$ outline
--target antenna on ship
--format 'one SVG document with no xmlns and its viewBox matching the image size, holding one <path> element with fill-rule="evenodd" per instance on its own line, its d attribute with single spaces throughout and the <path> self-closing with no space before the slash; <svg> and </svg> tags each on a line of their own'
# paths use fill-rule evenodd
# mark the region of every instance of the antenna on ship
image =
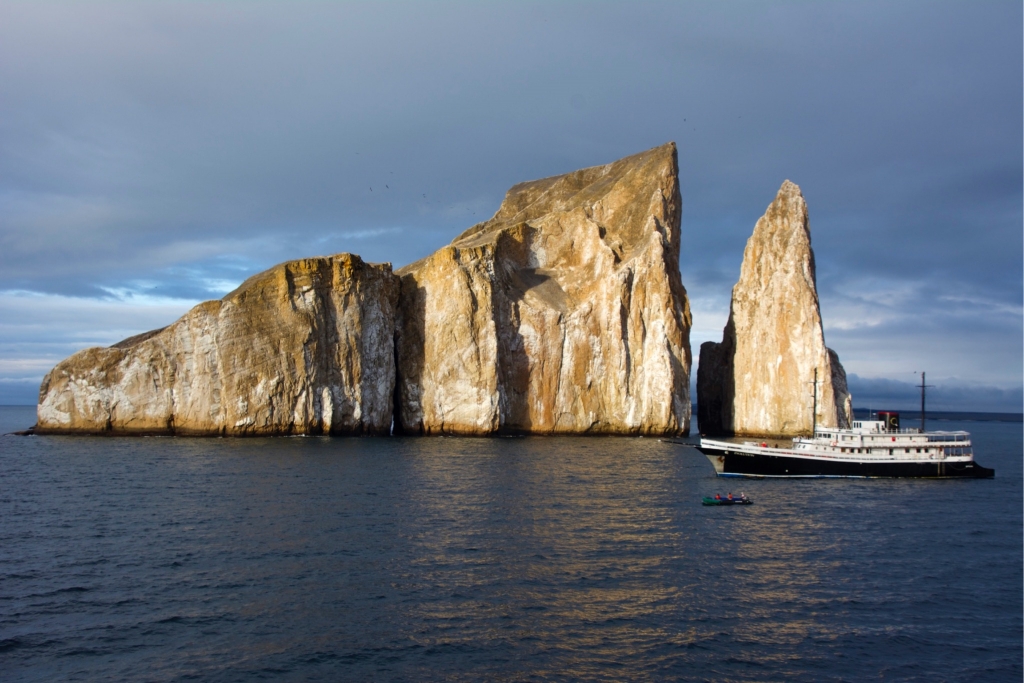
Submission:
<svg viewBox="0 0 1024 683">
<path fill-rule="evenodd" d="M 925 434 L 926 406 L 926 388 L 935 386 L 933 385 L 926 385 L 925 380 L 925 372 L 921 371 L 921 384 L 917 386 L 921 389 L 921 425 L 920 432 Z"/>
</svg>

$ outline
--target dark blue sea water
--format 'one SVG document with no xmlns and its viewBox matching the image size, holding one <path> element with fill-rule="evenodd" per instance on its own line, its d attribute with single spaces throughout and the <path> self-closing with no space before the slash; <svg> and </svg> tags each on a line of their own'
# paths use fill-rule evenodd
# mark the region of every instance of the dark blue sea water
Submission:
<svg viewBox="0 0 1024 683">
<path fill-rule="evenodd" d="M 702 454 L 653 439 L 599 438 L 456 439 L 346 438 L 235 439 L 7 437 L 0 438 L 0 679 L 7 681 L 473 680 L 1018 681 L 1022 679 L 1022 428 L 1021 423 L 941 423 L 973 431 L 978 461 L 997 470 L 995 480 L 717 480 Z M 702 508 L 700 496 L 743 489 L 756 503 L 749 507 Z M 0 408 L 0 430 L 31 425 L 31 409 Z"/>
</svg>

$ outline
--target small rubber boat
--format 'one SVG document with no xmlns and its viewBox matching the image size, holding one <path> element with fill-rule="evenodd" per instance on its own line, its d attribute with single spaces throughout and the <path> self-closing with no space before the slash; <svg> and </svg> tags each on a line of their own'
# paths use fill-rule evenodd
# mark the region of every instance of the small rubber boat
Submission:
<svg viewBox="0 0 1024 683">
<path fill-rule="evenodd" d="M 754 502 L 745 496 L 735 497 L 731 499 L 723 497 L 702 497 L 702 505 L 709 506 L 738 505 L 748 505 Z"/>
</svg>

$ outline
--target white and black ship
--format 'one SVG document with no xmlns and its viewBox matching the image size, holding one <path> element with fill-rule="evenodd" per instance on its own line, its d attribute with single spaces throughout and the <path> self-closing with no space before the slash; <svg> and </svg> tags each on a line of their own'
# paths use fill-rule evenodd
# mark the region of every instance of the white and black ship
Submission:
<svg viewBox="0 0 1024 683">
<path fill-rule="evenodd" d="M 698 449 L 708 457 L 719 476 L 758 477 L 851 477 L 992 478 L 995 470 L 975 464 L 969 432 L 962 431 L 924 431 L 920 429 L 900 429 L 898 412 L 879 412 L 877 420 L 854 421 L 851 429 L 815 428 L 813 437 L 795 437 L 790 444 L 774 440 L 735 442 L 701 438 Z"/>
</svg>

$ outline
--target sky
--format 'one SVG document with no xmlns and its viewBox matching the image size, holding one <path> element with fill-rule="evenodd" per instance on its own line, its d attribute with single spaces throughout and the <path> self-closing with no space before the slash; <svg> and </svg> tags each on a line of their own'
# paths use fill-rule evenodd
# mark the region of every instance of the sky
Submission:
<svg viewBox="0 0 1024 683">
<path fill-rule="evenodd" d="M 435 251 L 471 225 L 491 216 L 512 184 L 610 162 L 670 141 L 678 144 L 683 205 L 681 271 L 693 312 L 692 348 L 721 337 L 746 240 L 784 179 L 799 184 L 808 203 L 826 342 L 841 355 L 858 408 L 883 399 L 893 408 L 913 407 L 921 370 L 936 387 L 933 409 L 1021 411 L 1024 326 L 1022 196 L 1022 4 L 1018 2 L 380 2 L 58 3 L 0 0 L 0 404 L 33 404 L 43 375 L 68 354 L 168 324 L 201 300 L 221 297 L 251 274 L 291 258 L 345 252 L 401 266 Z"/>
</svg>

